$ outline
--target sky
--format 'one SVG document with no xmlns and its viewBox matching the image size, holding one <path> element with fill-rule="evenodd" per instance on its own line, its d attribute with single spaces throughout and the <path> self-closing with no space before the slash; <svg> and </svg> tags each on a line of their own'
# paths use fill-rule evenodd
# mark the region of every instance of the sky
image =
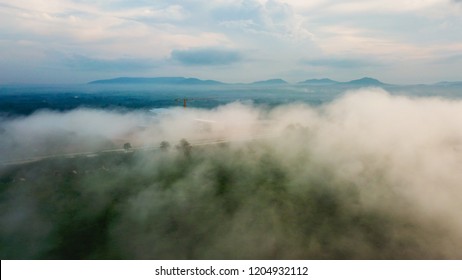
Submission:
<svg viewBox="0 0 462 280">
<path fill-rule="evenodd" d="M 160 76 L 180 76 L 219 80 L 226 82 L 243 82 L 279 78 L 292 82 L 326 77 L 341 81 L 346 81 L 367 76 L 377 78 L 387 83 L 407 84 L 462 80 L 462 0 L 377 0 L 373 1 L 357 0 L 336 1 L 332 0 L 207 0 L 158 1 L 138 0 L 0 0 L 0 84 L 17 83 L 84 83 L 92 80 L 125 76 L 155 77 Z"/>
</svg>

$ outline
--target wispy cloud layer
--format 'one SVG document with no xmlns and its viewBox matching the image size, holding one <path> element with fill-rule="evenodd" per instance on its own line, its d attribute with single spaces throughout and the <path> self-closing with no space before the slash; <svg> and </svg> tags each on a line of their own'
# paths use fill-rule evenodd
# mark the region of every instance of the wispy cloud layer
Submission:
<svg viewBox="0 0 462 280">
<path fill-rule="evenodd" d="M 2 39 L 0 58 L 4 62 L 0 67 L 1 72 L 9 71 L 10 82 L 33 82 L 41 79 L 43 75 L 35 66 L 40 65 L 60 69 L 60 76 L 66 81 L 73 81 L 85 78 L 73 73 L 76 63 L 57 64 L 55 60 L 48 58 L 46 54 L 51 52 L 68 53 L 102 62 L 113 63 L 121 60 L 120 69 L 128 58 L 138 61 L 165 61 L 158 71 L 168 73 L 174 68 L 176 76 L 188 73 L 192 66 L 201 66 L 196 76 L 226 80 L 239 79 L 243 70 L 254 73 L 261 73 L 263 79 L 282 73 L 295 73 L 300 61 L 309 56 L 313 62 L 335 65 L 333 61 L 340 57 L 361 58 L 364 63 L 338 63 L 351 68 L 350 74 L 336 71 L 334 67 L 326 74 L 336 79 L 348 79 L 366 75 L 393 81 L 424 82 L 412 79 L 419 76 L 403 69 L 423 69 L 435 60 L 446 55 L 456 55 L 462 43 L 462 1 L 453 0 L 403 1 L 399 3 L 384 0 L 374 1 L 357 0 L 341 1 L 324 0 L 310 1 L 289 0 L 195 1 L 104 1 L 62 0 L 36 1 L 26 0 L 12 1 L 0 0 L 0 35 Z M 448 63 L 448 71 L 428 69 L 427 76 L 436 80 L 458 78 L 456 74 L 462 72 L 461 66 Z M 24 64 L 19 63 L 28 53 L 18 53 L 19 46 L 27 42 L 31 53 L 39 54 L 28 70 Z M 363 67 L 367 59 L 384 62 L 390 67 L 365 73 Z M 202 66 L 227 65 L 233 63 L 235 72 L 223 71 L 209 71 Z M 281 77 L 290 80 L 304 79 L 309 72 L 302 71 L 297 74 Z M 21 75 L 25 70 L 34 73 L 29 80 L 23 80 Z M 242 55 L 243 49 L 253 65 L 245 64 Z M 150 67 L 144 67 L 145 75 L 153 74 Z M 209 57 L 204 56 L 203 50 L 210 50 Z M 169 66 L 168 61 L 181 63 Z M 268 68 L 272 68 L 274 72 L 268 74 Z M 127 74 L 133 67 L 126 67 Z M 204 77 L 212 73 L 213 77 Z"/>
</svg>

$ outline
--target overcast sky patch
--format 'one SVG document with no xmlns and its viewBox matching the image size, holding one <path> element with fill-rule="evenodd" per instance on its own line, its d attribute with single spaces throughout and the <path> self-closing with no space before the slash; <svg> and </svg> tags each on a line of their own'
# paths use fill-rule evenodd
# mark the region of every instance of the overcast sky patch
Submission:
<svg viewBox="0 0 462 280">
<path fill-rule="evenodd" d="M 374 62 L 370 60 L 357 59 L 339 58 L 321 58 L 319 59 L 311 59 L 303 60 L 303 64 L 304 64 L 315 67 L 319 67 L 340 68 L 360 68 L 362 67 L 377 66 L 381 64 Z"/>
</svg>

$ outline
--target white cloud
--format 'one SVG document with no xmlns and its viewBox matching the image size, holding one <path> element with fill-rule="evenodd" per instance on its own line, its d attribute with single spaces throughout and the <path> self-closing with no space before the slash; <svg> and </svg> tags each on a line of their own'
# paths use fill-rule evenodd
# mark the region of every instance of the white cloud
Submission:
<svg viewBox="0 0 462 280">
<path fill-rule="evenodd" d="M 341 13 L 394 13 L 431 11 L 437 8 L 441 8 L 447 6 L 447 1 L 443 0 L 403 0 L 398 2 L 394 1 L 378 0 L 374 1 L 362 0 L 353 0 L 351 1 L 332 1 L 332 4 L 329 9 L 334 12 Z"/>
<path fill-rule="evenodd" d="M 352 27 L 340 26 L 326 26 L 318 31 L 314 40 L 322 49 L 326 54 L 331 55 L 340 54 L 345 55 L 352 54 L 356 55 L 375 56 L 390 59 L 401 59 L 405 57 L 408 59 L 422 59 L 429 58 L 431 54 L 428 49 L 376 35 L 373 30 Z"/>
<path fill-rule="evenodd" d="M 75 54 L 105 60 L 115 60 L 125 57 L 132 57 L 136 59 L 167 59 L 173 49 L 210 48 L 228 48 L 246 52 L 253 62 L 235 73 L 235 77 L 240 76 L 243 69 L 267 74 L 270 68 L 275 73 L 288 73 L 297 68 L 296 64 L 302 58 L 361 56 L 379 61 L 386 60 L 398 64 L 403 60 L 433 61 L 444 56 L 458 55 L 462 41 L 462 5 L 452 0 L 404 0 L 400 2 L 380 0 L 376 1 L 354 0 L 345 1 L 323 0 L 306 1 L 296 0 L 243 0 L 239 1 L 225 0 L 212 1 L 196 0 L 123 1 L 115 0 L 98 1 L 76 0 L 24 0 L 12 1 L 0 0 L 0 34 L 6 49 L 14 50 L 22 40 L 33 43 L 29 48 L 35 48 L 32 53 L 51 51 L 69 54 Z M 47 65 L 46 55 L 42 55 L 43 63 Z M 9 55 L 1 52 L 0 59 Z M 233 73 L 221 72 L 228 77 Z M 368 74 L 358 72 L 357 77 Z M 188 69 L 176 69 L 182 73 Z M 15 55 L 18 62 L 21 55 Z"/>
<path fill-rule="evenodd" d="M 226 36 L 217 33 L 202 31 L 191 33 L 184 29 L 168 23 L 168 21 L 185 19 L 187 13 L 178 5 L 169 6 L 164 9 L 142 8 L 129 9 L 123 12 L 102 10 L 98 7 L 69 1 L 52 1 L 36 10 L 34 5 L 26 5 L 26 1 L 19 1 L 15 7 L 9 6 L 1 10 L 2 17 L 6 24 L 2 29 L 16 30 L 16 37 L 26 37 L 59 48 L 67 48 L 71 43 L 74 48 L 77 46 L 85 52 L 91 52 L 108 56 L 114 56 L 127 54 L 162 56 L 168 55 L 173 48 L 197 47 L 203 45 L 219 45 L 227 42 Z M 58 46 L 52 43 L 61 44 Z M 154 24 L 149 23 L 154 20 Z"/>
</svg>

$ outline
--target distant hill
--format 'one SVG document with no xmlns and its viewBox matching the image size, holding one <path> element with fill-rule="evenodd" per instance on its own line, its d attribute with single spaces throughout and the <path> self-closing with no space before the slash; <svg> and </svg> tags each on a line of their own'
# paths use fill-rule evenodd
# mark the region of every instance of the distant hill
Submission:
<svg viewBox="0 0 462 280">
<path fill-rule="evenodd" d="M 258 81 L 251 83 L 253 85 L 284 85 L 288 84 L 285 80 L 281 79 L 268 79 L 270 80 Z"/>
<path fill-rule="evenodd" d="M 321 86 L 344 85 L 355 86 L 381 86 L 388 85 L 376 79 L 368 77 L 365 77 L 360 79 L 348 81 L 349 82 L 339 82 L 328 78 L 316 79 L 310 79 L 297 83 L 302 85 Z"/>
<path fill-rule="evenodd" d="M 118 78 L 101 80 L 97 80 L 89 82 L 89 84 L 153 84 L 176 85 L 218 85 L 223 83 L 218 81 L 212 80 L 201 80 L 196 78 L 174 77 L 155 77 L 151 78 L 137 77 L 120 77 Z"/>
<path fill-rule="evenodd" d="M 441 81 L 443 82 L 439 82 L 433 85 L 442 86 L 462 86 L 462 81 L 456 81 L 452 82 L 446 81 Z"/>
<path fill-rule="evenodd" d="M 342 84 L 346 85 L 361 86 L 380 86 L 387 85 L 376 79 L 368 77 L 365 77 L 363 78 L 342 83 Z"/>
<path fill-rule="evenodd" d="M 331 85 L 337 84 L 340 82 L 336 81 L 326 78 L 322 78 L 324 79 L 311 79 L 300 82 L 297 84 L 312 85 L 318 86 Z"/>
</svg>

